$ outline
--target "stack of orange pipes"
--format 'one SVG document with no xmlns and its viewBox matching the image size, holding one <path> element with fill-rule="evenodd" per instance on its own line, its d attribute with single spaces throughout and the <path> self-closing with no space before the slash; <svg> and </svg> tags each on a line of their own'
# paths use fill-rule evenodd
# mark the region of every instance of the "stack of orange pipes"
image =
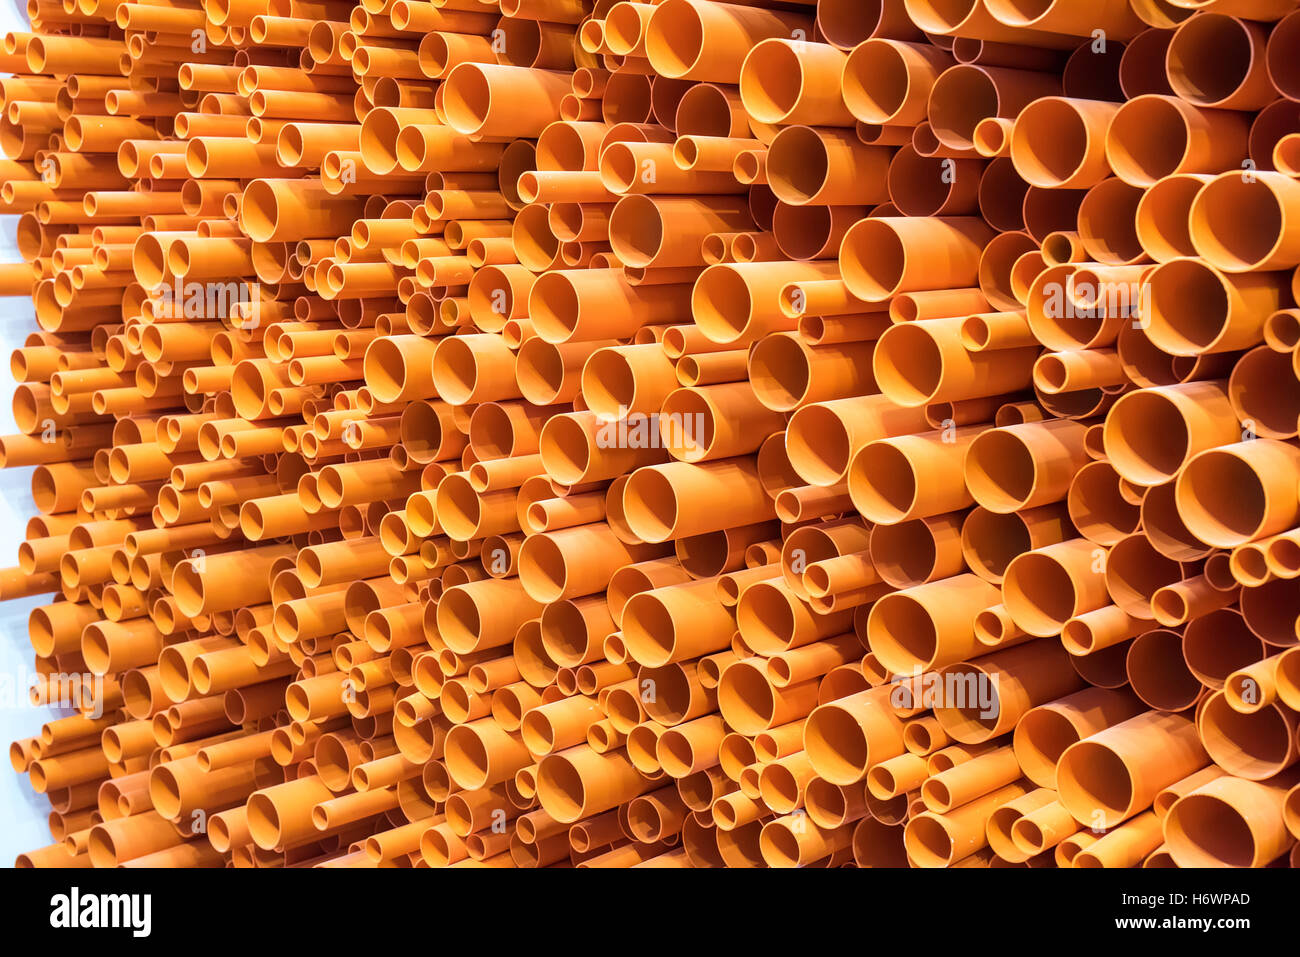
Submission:
<svg viewBox="0 0 1300 957">
<path fill-rule="evenodd" d="M 31 466 L 36 507 L 0 597 L 50 595 L 29 617 L 39 702 L 76 707 L 11 746 L 12 765 L 51 800 L 51 844 L 19 856 L 20 867 L 1261 866 L 1300 858 L 1300 309 L 1300 17 L 1295 0 L 763 0 L 759 2 L 563 0 L 28 0 L 33 32 L 3 37 L 0 208 L 17 214 L 22 263 L 0 268 L 0 292 L 33 298 L 38 328 L 12 357 L 18 434 L 0 439 L 4 466 Z"/>
</svg>

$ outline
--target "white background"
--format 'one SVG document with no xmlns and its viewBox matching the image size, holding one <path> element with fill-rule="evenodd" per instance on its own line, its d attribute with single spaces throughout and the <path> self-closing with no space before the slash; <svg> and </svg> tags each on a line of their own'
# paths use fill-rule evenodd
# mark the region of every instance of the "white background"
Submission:
<svg viewBox="0 0 1300 957">
<path fill-rule="evenodd" d="M 33 666 L 32 652 L 27 636 L 27 618 L 31 608 L 48 600 L 46 596 L 0 602 L 0 743 L 6 755 L 0 770 L 0 866 L 11 866 L 16 854 L 52 843 L 47 824 L 49 808 L 46 798 L 32 791 L 25 775 L 20 777 L 11 770 L 7 755 L 11 740 L 32 736 L 44 722 L 59 714 L 46 708 L 36 709 L 27 704 L 26 692 Z M 17 548 L 23 539 L 27 519 L 36 513 L 30 494 L 31 467 L 0 469 L 0 568 L 17 565 Z M 14 386 L 9 370 L 9 356 L 36 327 L 30 298 L 0 297 L 0 435 L 17 433 L 10 407 Z M 0 216 L 0 262 L 20 261 L 15 240 L 16 216 Z M 0 34 L 28 29 L 27 22 L 11 0 L 0 3 Z"/>
</svg>

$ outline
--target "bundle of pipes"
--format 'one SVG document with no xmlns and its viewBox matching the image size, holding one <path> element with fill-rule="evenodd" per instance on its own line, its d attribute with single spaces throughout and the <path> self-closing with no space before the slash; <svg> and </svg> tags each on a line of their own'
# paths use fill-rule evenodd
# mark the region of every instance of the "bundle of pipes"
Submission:
<svg viewBox="0 0 1300 957">
<path fill-rule="evenodd" d="M 18 434 L 0 439 L 4 466 L 32 466 L 36 508 L 0 596 L 53 595 L 30 614 L 37 701 L 76 708 L 11 746 L 12 765 L 50 798 L 52 844 L 19 857 L 21 866 L 1258 866 L 1296 860 L 1300 825 L 1300 278 L 1300 20 L 1296 0 L 802 0 L 615 2 L 611 0 L 28 0 L 33 32 L 3 38 L 0 196 L 27 262 L 0 269 L 4 294 L 32 296 L 39 328 L 12 357 Z"/>
</svg>

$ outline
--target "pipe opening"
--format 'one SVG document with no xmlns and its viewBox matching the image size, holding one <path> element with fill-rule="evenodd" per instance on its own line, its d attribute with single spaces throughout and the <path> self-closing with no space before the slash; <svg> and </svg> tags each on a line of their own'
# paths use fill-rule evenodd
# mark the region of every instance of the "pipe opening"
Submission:
<svg viewBox="0 0 1300 957">
<path fill-rule="evenodd" d="M 1057 765 L 1057 783 L 1061 801 L 1073 815 L 1082 815 L 1084 820 L 1099 821 L 1104 826 L 1113 826 L 1126 816 L 1134 799 L 1133 785 L 1129 769 L 1121 757 L 1104 745 L 1084 739 L 1070 747 Z"/>
<path fill-rule="evenodd" d="M 754 303 L 748 287 L 741 275 L 727 266 L 713 266 L 701 273 L 692 291 L 692 308 L 701 330 L 711 340 L 723 342 L 731 341 L 743 335 L 754 311 Z"/>
<path fill-rule="evenodd" d="M 1232 271 L 1250 270 L 1266 262 L 1280 241 L 1286 227 L 1284 209 L 1276 194 L 1264 183 L 1234 174 L 1217 178 L 1204 186 L 1197 195 L 1191 207 L 1191 234 L 1197 250 L 1215 266 Z"/>
<path fill-rule="evenodd" d="M 972 496 L 985 508 L 1004 513 L 1012 512 L 1025 504 L 1033 493 L 1037 478 L 1037 465 L 1030 450 L 1020 438 L 1011 432 L 1000 430 L 993 430 L 982 434 L 971 444 L 966 457 L 966 478 Z"/>
<path fill-rule="evenodd" d="M 1043 99 L 1034 102 L 1019 114 L 1012 135 L 1012 155 L 1022 176 L 1033 184 L 1043 186 L 1066 182 L 1077 172 L 1087 152 L 1089 135 L 1084 119 L 1068 104 L 1055 99 Z"/>
<path fill-rule="evenodd" d="M 1228 703 L 1226 695 L 1220 694 L 1211 699 L 1201 714 L 1200 723 L 1202 742 L 1209 756 L 1229 774 L 1251 780 L 1262 780 L 1272 776 L 1287 766 L 1294 752 L 1293 729 L 1279 707 L 1274 704 L 1249 714 L 1236 711 Z"/>
<path fill-rule="evenodd" d="M 801 61 L 793 48 L 784 41 L 766 41 L 753 48 L 747 57 L 740 78 L 741 95 L 748 112 L 761 123 L 776 124 L 785 121 L 797 105 L 804 90 L 804 79 Z"/>
<path fill-rule="evenodd" d="M 924 670 L 932 665 L 938 650 L 939 638 L 934 621 L 927 609 L 920 602 L 901 592 L 894 592 L 881 597 L 872 608 L 868 622 L 868 636 L 871 650 L 891 670 L 901 674 L 911 674 L 919 663 Z"/>
<path fill-rule="evenodd" d="M 833 783 L 850 784 L 859 780 L 869 765 L 869 746 L 864 729 L 849 711 L 833 705 L 819 708 L 809 715 L 805 728 L 805 749 L 818 774 Z"/>
<path fill-rule="evenodd" d="M 1186 157 L 1190 146 L 1188 124 L 1177 106 L 1157 95 L 1129 101 L 1115 115 L 1109 129 L 1109 141 L 1113 148 L 1109 150 L 1108 157 L 1116 173 L 1126 180 L 1147 185 L 1174 173 Z"/>
<path fill-rule="evenodd" d="M 853 450 L 848 432 L 843 421 L 829 409 L 818 405 L 802 407 L 791 420 L 792 426 L 786 431 L 787 453 L 791 460 L 798 463 L 800 476 L 808 482 L 819 485 L 830 485 L 839 480 L 848 470 Z"/>
<path fill-rule="evenodd" d="M 1079 741 L 1079 733 L 1069 721 L 1057 711 L 1039 708 L 1031 710 L 1024 715 L 1017 726 L 1014 739 L 1016 757 L 1023 771 L 1034 781 L 1054 781 L 1059 759 L 1067 748 Z"/>
<path fill-rule="evenodd" d="M 891 43 L 868 41 L 854 49 L 844 71 L 843 93 L 846 103 L 858 119 L 869 124 L 887 124 L 903 106 L 910 88 L 910 78 L 903 57 Z M 819 23 L 821 18 L 821 7 L 819 3 Z"/>
<path fill-rule="evenodd" d="M 671 78 L 683 78 L 693 69 L 702 57 L 705 40 L 703 19 L 692 3 L 668 1 L 657 8 L 645 31 L 645 50 L 651 64 L 658 73 Z"/>
<path fill-rule="evenodd" d="M 272 799 L 265 794 L 255 793 L 248 798 L 246 821 L 249 833 L 257 847 L 267 849 L 275 847 L 280 842 L 281 828 L 278 811 Z"/>
<path fill-rule="evenodd" d="M 882 392 L 896 402 L 909 406 L 923 405 L 934 396 L 943 381 L 944 363 L 940 347 L 927 332 L 910 323 L 890 327 L 878 342 L 873 357 L 873 368 L 877 382 Z M 895 244 L 875 247 L 875 256 L 892 258 L 897 252 L 897 261 L 875 275 L 893 277 L 890 282 L 895 284 L 902 269 L 904 256 L 901 244 L 895 239 Z"/>
<path fill-rule="evenodd" d="M 830 158 L 826 145 L 816 131 L 807 127 L 792 126 L 784 128 L 770 145 L 767 160 L 769 182 L 774 192 L 786 202 L 798 205 L 812 202 L 826 186 L 830 171 Z"/>
<path fill-rule="evenodd" d="M 1211 545 L 1230 542 L 1247 541 L 1255 537 L 1268 514 L 1268 498 L 1262 479 L 1246 461 L 1234 455 L 1216 450 L 1211 450 L 1196 457 L 1182 471 L 1177 484 L 1177 499 L 1189 528 L 1197 537 Z"/>
<path fill-rule="evenodd" d="M 1191 440 L 1186 421 L 1175 404 L 1158 392 L 1138 391 L 1127 396 L 1110 411 L 1105 424 L 1105 449 L 1124 476 L 1147 485 L 1163 484 L 1179 473 L 1187 458 Z"/>
<path fill-rule="evenodd" d="M 972 145 L 976 126 L 981 119 L 999 115 L 999 97 L 997 87 L 984 71 L 975 67 L 959 65 L 950 68 L 940 75 L 931 90 L 928 115 L 932 128 L 943 132 L 953 144 Z"/>
<path fill-rule="evenodd" d="M 952 862 L 954 848 L 952 839 L 944 827 L 943 822 L 933 817 L 923 815 L 913 818 L 908 822 L 904 832 L 905 847 L 911 860 L 918 866 L 927 867 L 942 867 Z"/>
<path fill-rule="evenodd" d="M 1217 796 L 1205 794 L 1189 794 L 1180 799 L 1165 820 L 1166 842 L 1178 848 L 1180 860 L 1187 866 L 1199 867 L 1220 866 L 1249 868 L 1255 865 L 1256 845 L 1249 823 L 1235 807 Z"/>
<path fill-rule="evenodd" d="M 482 623 L 478 607 L 472 595 L 463 588 L 453 588 L 444 592 L 439 600 L 437 618 L 438 630 L 449 647 L 471 650 L 475 646 L 482 631 Z"/>
<path fill-rule="evenodd" d="M 1193 104 L 1211 105 L 1226 99 L 1243 84 L 1253 64 L 1253 51 L 1250 37 L 1244 25 L 1226 15 L 1202 13 L 1184 22 L 1173 36 L 1166 55 L 1166 71 L 1170 83 L 1178 94 Z"/>
<path fill-rule="evenodd" d="M 492 111 L 492 90 L 486 75 L 479 66 L 466 63 L 455 68 L 444 82 L 442 104 L 444 115 L 449 126 L 464 134 L 472 134 L 483 126 Z"/>
<path fill-rule="evenodd" d="M 491 761 L 486 745 L 470 725 L 456 725 L 448 731 L 444 743 L 445 764 L 450 777 L 463 788 L 472 790 L 484 787 L 487 783 Z"/>
<path fill-rule="evenodd" d="M 680 507 L 676 491 L 671 482 L 662 472 L 652 469 L 642 469 L 633 473 L 624 488 L 623 503 L 625 520 L 637 535 L 647 541 L 662 542 L 672 537 Z"/>
<path fill-rule="evenodd" d="M 1067 570 L 1051 557 L 1033 552 L 1026 552 L 1011 562 L 1007 569 L 1004 585 L 1004 602 L 1016 623 L 1025 630 L 1035 634 L 1051 634 L 1057 632 L 1075 613 L 1076 596 L 1073 582 Z"/>
<path fill-rule="evenodd" d="M 724 671 L 718 690 L 718 700 L 719 708 L 728 724 L 743 734 L 754 734 L 769 727 L 776 707 L 776 702 L 772 688 L 761 669 L 740 661 Z"/>
</svg>

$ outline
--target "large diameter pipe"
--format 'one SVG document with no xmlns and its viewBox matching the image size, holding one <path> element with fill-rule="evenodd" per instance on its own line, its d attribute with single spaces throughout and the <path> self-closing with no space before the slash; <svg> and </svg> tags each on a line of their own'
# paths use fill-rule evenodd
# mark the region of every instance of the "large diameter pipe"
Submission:
<svg viewBox="0 0 1300 957">
<path fill-rule="evenodd" d="M 800 30 L 807 37 L 811 28 L 810 19 L 802 15 L 700 0 L 667 0 L 657 6 L 646 27 L 644 37 L 646 56 L 655 72 L 669 78 L 735 84 L 740 80 L 745 60 L 752 48 L 765 39 L 799 36 L 791 31 Z"/>
<path fill-rule="evenodd" d="M 1300 452 L 1290 445 L 1276 440 L 1256 439 L 1205 450 L 1189 460 L 1178 477 L 1175 492 L 1179 513 L 1190 531 L 1200 540 L 1215 547 L 1233 547 L 1292 528 L 1300 517 Z"/>
<path fill-rule="evenodd" d="M 771 501 L 763 490 L 753 459 L 741 457 L 713 463 L 695 464 L 679 462 L 641 468 L 632 474 L 624 488 L 623 499 L 624 516 L 631 529 L 644 541 L 660 542 L 765 520 L 773 514 Z"/>
<path fill-rule="evenodd" d="M 1288 788 L 1286 783 L 1271 784 L 1224 776 L 1210 781 L 1179 798 L 1168 811 L 1164 823 L 1165 842 L 1178 867 L 1263 867 L 1285 854 L 1296 840 L 1286 829 L 1283 812 Z"/>
<path fill-rule="evenodd" d="M 1184 717 L 1156 712 L 1146 712 L 1087 737 L 1067 748 L 1058 761 L 1057 778 L 1060 801 L 1077 821 L 1087 827 L 1110 828 L 1128 819 L 1148 807 L 1162 789 L 1204 766 L 1209 760 L 1200 742 L 1195 723 Z"/>
</svg>

